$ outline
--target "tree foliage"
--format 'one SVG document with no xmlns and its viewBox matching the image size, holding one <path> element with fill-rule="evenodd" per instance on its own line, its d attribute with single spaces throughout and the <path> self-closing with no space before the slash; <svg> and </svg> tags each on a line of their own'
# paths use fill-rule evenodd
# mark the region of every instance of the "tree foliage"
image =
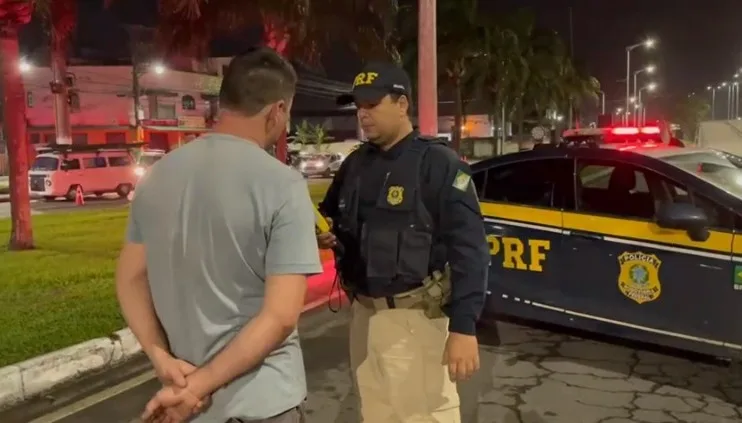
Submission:
<svg viewBox="0 0 742 423">
<path fill-rule="evenodd" d="M 322 53 L 342 41 L 365 57 L 380 58 L 393 58 L 397 56 L 396 48 L 391 39 L 394 21 L 390 17 L 396 16 L 396 1 L 390 0 L 188 0 L 158 0 L 159 19 L 157 37 L 160 46 L 168 52 L 179 52 L 196 56 L 207 55 L 210 41 L 220 37 L 238 34 L 250 27 L 263 26 L 265 42 L 293 59 L 314 64 L 318 64 Z M 106 0 L 110 3 L 118 0 Z"/>
<path fill-rule="evenodd" d="M 703 96 L 692 95 L 683 100 L 676 102 L 676 106 L 672 113 L 672 121 L 680 126 L 685 140 L 690 140 L 694 139 L 700 123 L 709 117 L 711 109 L 711 105 Z"/>
<path fill-rule="evenodd" d="M 555 32 L 537 25 L 534 16 L 525 8 L 509 14 L 495 16 L 479 13 L 477 0 L 438 0 L 438 60 L 440 85 L 453 91 L 457 115 L 465 115 L 466 100 L 476 98 L 485 101 L 491 108 L 490 115 L 499 117 L 501 109 L 506 109 L 506 119 L 515 121 L 521 125 L 528 116 L 541 123 L 556 114 L 565 114 L 571 104 L 578 108 L 586 101 L 597 101 L 600 88 L 598 81 L 589 75 L 572 59 L 562 38 Z M 414 73 L 417 56 L 417 39 L 416 26 L 401 24 L 402 50 L 407 68 Z M 416 21 L 409 11 L 402 9 L 400 19 L 403 23 Z M 456 141 L 459 125 L 455 125 L 452 132 Z M 461 122 L 464 116 L 455 116 L 455 122 Z"/>
</svg>

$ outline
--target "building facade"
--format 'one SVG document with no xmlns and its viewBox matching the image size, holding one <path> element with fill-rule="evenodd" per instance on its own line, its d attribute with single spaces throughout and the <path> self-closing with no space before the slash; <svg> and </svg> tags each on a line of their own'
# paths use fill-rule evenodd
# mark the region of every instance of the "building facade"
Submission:
<svg viewBox="0 0 742 423">
<path fill-rule="evenodd" d="M 172 70 L 153 66 L 142 66 L 138 74 L 139 88 L 139 116 L 142 129 L 139 133 L 135 130 L 134 99 L 134 79 L 131 66 L 71 66 L 67 69 L 71 95 L 69 102 L 73 144 L 110 144 L 128 142 L 147 142 L 154 148 L 169 149 L 189 138 L 207 130 L 215 115 L 218 107 L 217 95 L 221 81 L 220 69 L 207 73 Z M 47 144 L 55 141 L 55 121 L 54 98 L 49 84 L 52 79 L 51 69 L 42 67 L 30 67 L 24 73 L 24 82 L 27 94 L 27 117 L 29 140 L 31 144 Z"/>
</svg>

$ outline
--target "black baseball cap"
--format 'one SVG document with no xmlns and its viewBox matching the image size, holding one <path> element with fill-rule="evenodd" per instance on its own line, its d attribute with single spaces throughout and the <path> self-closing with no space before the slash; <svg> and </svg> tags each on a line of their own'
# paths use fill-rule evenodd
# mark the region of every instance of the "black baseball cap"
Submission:
<svg viewBox="0 0 742 423">
<path fill-rule="evenodd" d="M 340 95 L 337 99 L 337 104 L 343 106 L 358 102 L 378 103 L 384 96 L 391 94 L 410 96 L 411 90 L 410 78 L 403 68 L 397 65 L 390 63 L 375 62 L 365 65 L 361 72 L 356 75 L 351 92 Z"/>
</svg>

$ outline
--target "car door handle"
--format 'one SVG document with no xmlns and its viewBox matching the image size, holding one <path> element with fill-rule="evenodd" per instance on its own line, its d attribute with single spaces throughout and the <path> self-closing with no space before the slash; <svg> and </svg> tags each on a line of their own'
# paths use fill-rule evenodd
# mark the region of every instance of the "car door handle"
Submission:
<svg viewBox="0 0 742 423">
<path fill-rule="evenodd" d="M 603 240 L 603 236 L 601 235 L 587 232 L 579 231 L 571 231 L 570 234 L 572 236 L 584 239 L 593 240 Z"/>
</svg>

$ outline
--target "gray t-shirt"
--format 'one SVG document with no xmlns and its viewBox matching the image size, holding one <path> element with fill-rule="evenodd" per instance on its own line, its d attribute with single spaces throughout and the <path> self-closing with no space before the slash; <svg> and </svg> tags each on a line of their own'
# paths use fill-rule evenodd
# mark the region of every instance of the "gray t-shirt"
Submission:
<svg viewBox="0 0 742 423">
<path fill-rule="evenodd" d="M 148 276 L 156 312 L 164 328 L 174 355 L 199 367 L 211 359 L 257 314 L 263 302 L 266 276 L 273 274 L 315 274 L 322 271 L 314 230 L 314 216 L 306 182 L 299 173 L 282 164 L 252 142 L 224 134 L 212 133 L 201 137 L 171 152 L 152 167 L 137 187 L 131 210 L 127 236 L 128 241 L 146 245 Z M 296 331 L 258 367 L 215 393 L 210 408 L 194 421 L 221 423 L 232 417 L 247 419 L 263 419 L 280 413 L 300 404 L 306 397 L 305 370 L 298 336 Z"/>
</svg>

